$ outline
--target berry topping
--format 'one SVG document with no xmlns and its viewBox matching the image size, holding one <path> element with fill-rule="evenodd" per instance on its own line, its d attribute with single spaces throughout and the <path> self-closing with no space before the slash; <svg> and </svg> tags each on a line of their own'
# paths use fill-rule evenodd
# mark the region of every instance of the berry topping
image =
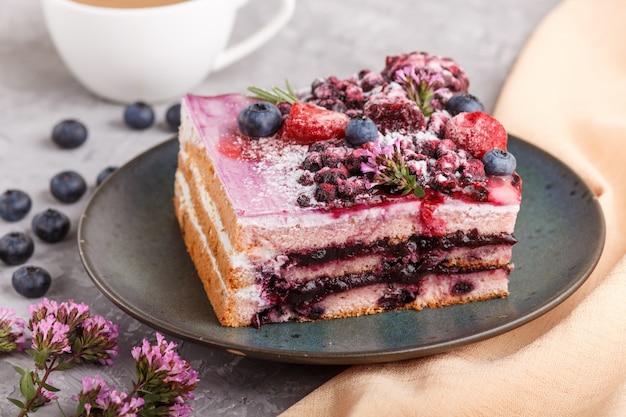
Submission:
<svg viewBox="0 0 626 417">
<path fill-rule="evenodd" d="M 454 116 L 462 112 L 466 112 L 485 111 L 484 105 L 474 96 L 468 93 L 459 93 L 451 97 L 445 105 L 445 109 L 453 116 Z"/>
<path fill-rule="evenodd" d="M 252 137 L 268 137 L 274 135 L 281 127 L 283 123 L 282 114 L 276 105 L 265 101 L 260 101 L 250 105 L 245 108 L 238 114 L 237 121 L 239 129 L 244 135 Z"/>
<path fill-rule="evenodd" d="M 11 222 L 18 221 L 25 217 L 28 212 L 30 211 L 32 204 L 30 197 L 24 192 L 20 190 L 9 189 L 0 195 L 0 218 Z"/>
<path fill-rule="evenodd" d="M 66 215 L 54 209 L 50 208 L 34 216 L 31 225 L 34 234 L 39 237 L 42 241 L 50 243 L 55 243 L 63 240 L 68 233 L 70 228 L 70 220 Z"/>
<path fill-rule="evenodd" d="M 131 128 L 137 130 L 142 130 L 148 128 L 154 123 L 155 117 L 153 109 L 149 104 L 142 102 L 136 102 L 127 106 L 124 111 L 123 118 L 125 123 Z"/>
<path fill-rule="evenodd" d="M 98 186 L 114 172 L 117 168 L 116 166 L 109 166 L 103 170 L 97 175 L 96 182 L 96 186 Z"/>
<path fill-rule="evenodd" d="M 378 132 L 376 124 L 369 118 L 365 117 L 358 117 L 350 120 L 345 129 L 345 138 L 347 142 L 354 146 L 359 146 L 367 142 L 374 142 L 378 136 Z"/>
<path fill-rule="evenodd" d="M 436 73 L 440 74 L 439 79 L 433 87 L 440 94 L 444 95 L 449 94 L 450 96 L 455 93 L 467 91 L 469 83 L 467 76 L 463 70 L 453 59 L 423 52 L 415 52 L 407 54 L 403 54 L 387 57 L 386 62 L 386 66 L 382 73 L 387 79 L 393 80 L 398 70 L 402 70 L 407 67 L 422 68 L 432 74 Z"/>
<path fill-rule="evenodd" d="M 344 136 L 345 128 L 349 121 L 349 117 L 342 113 L 326 109 L 310 103 L 297 102 L 292 105 L 291 111 L 284 122 L 281 134 L 282 138 L 289 139 L 299 143 L 308 143 L 335 138 L 340 138 Z"/>
<path fill-rule="evenodd" d="M 68 119 L 60 122 L 54 126 L 52 133 L 52 140 L 60 147 L 66 149 L 71 149 L 79 147 L 86 141 L 88 134 L 87 128 L 80 122 L 72 119 Z"/>
<path fill-rule="evenodd" d="M 74 171 L 63 171 L 52 178 L 50 182 L 50 190 L 53 196 L 62 203 L 73 203 L 79 200 L 83 196 L 86 191 L 87 186 L 83 177 L 78 173 Z"/>
<path fill-rule="evenodd" d="M 489 175 L 498 175 L 500 176 L 511 175 L 515 172 L 516 166 L 516 159 L 511 153 L 501 149 L 496 148 L 485 153 L 482 158 L 484 166 L 485 173 Z"/>
<path fill-rule="evenodd" d="M 1 260 L 8 265 L 18 265 L 27 261 L 34 252 L 34 244 L 30 236 L 22 232 L 10 232 L 2 237 L 0 240 L 0 260 Z"/>
<path fill-rule="evenodd" d="M 38 298 L 44 296 L 50 287 L 51 283 L 51 276 L 45 269 L 35 266 L 23 266 L 14 271 L 12 275 L 12 284 L 15 290 L 21 295 L 27 298 Z"/>
<path fill-rule="evenodd" d="M 464 148 L 477 158 L 481 158 L 488 151 L 495 148 L 506 150 L 508 137 L 505 129 L 495 118 L 484 112 L 479 111 L 468 113 L 460 113 L 449 120 L 446 125 L 445 136 L 455 142 L 459 148 Z"/>
<path fill-rule="evenodd" d="M 363 109 L 364 116 L 371 118 L 377 126 L 380 132 L 384 134 L 395 131 L 406 134 L 418 132 L 425 127 L 425 118 L 418 105 L 407 97 L 405 92 L 400 90 L 391 90 L 373 94 L 366 103 Z"/>
<path fill-rule="evenodd" d="M 166 122 L 171 131 L 177 131 L 180 125 L 181 117 L 181 104 L 177 103 L 169 107 L 166 112 Z"/>
</svg>

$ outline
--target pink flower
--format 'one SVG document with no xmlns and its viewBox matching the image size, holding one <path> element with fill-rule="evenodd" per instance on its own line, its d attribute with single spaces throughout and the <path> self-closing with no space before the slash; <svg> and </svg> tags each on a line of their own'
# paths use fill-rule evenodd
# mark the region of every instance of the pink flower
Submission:
<svg viewBox="0 0 626 417">
<path fill-rule="evenodd" d="M 141 387 L 138 394 L 160 399 L 151 402 L 154 407 L 161 410 L 168 415 L 179 415 L 183 417 L 188 416 L 193 409 L 183 404 L 188 399 L 193 399 L 193 392 L 199 380 L 197 372 L 191 367 L 188 361 L 182 360 L 175 350 L 177 346 L 175 343 L 166 341 L 160 333 L 156 333 L 157 342 L 154 346 L 144 339 L 142 345 L 133 348 L 131 353 L 136 362 L 137 386 Z M 168 414 L 175 411 L 177 414 Z"/>
<path fill-rule="evenodd" d="M 0 353 L 5 352 L 10 352 L 16 350 L 22 350 L 26 342 L 26 337 L 24 332 L 26 323 L 22 318 L 14 316 L 15 311 L 11 309 L 3 307 L 0 307 Z"/>
<path fill-rule="evenodd" d="M 78 416 L 105 416 L 128 417 L 136 417 L 141 408 L 144 404 L 144 399 L 131 397 L 127 393 L 118 391 L 113 388 L 109 388 L 104 380 L 98 374 L 93 377 L 86 376 L 82 380 L 82 390 L 74 399 L 80 401 L 79 410 L 84 409 L 84 412 L 79 411 Z"/>
<path fill-rule="evenodd" d="M 89 316 L 82 323 L 82 328 L 79 345 L 81 350 L 79 359 L 91 362 L 96 361 L 103 365 L 107 365 L 112 366 L 114 358 L 118 355 L 119 347 L 117 340 L 119 333 L 119 326 L 107 320 L 101 316 Z"/>
<path fill-rule="evenodd" d="M 89 307 L 82 303 L 76 303 L 70 300 L 59 304 L 55 301 L 44 298 L 40 303 L 29 306 L 28 311 L 31 316 L 29 326 L 32 331 L 32 326 L 39 321 L 51 315 L 60 322 L 69 326 L 70 332 L 74 332 L 90 314 Z"/>
<path fill-rule="evenodd" d="M 53 315 L 50 315 L 34 324 L 32 330 L 32 348 L 39 351 L 46 351 L 50 354 L 58 354 L 71 352 L 71 349 L 67 335 L 69 329 L 69 325 L 58 322 Z"/>
</svg>

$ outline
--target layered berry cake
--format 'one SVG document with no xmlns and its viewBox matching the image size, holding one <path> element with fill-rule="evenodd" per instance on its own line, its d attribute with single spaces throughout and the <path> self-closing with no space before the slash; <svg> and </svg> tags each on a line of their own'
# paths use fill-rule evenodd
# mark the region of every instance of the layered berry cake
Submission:
<svg viewBox="0 0 626 417">
<path fill-rule="evenodd" d="M 250 87 L 253 96 L 235 94 L 207 97 L 188 95 L 182 99 L 179 160 L 175 180 L 175 211 L 188 250 L 219 321 L 223 326 L 251 326 L 288 321 L 309 321 L 365 315 L 396 310 L 437 307 L 507 296 L 515 223 L 521 200 L 521 180 L 515 170 L 515 158 L 507 150 L 507 131 L 468 90 L 467 74 L 451 59 L 420 52 L 388 57 L 381 72 L 364 70 L 346 80 L 333 76 L 313 81 L 310 90 L 294 92 L 290 86 L 265 90 Z"/>
</svg>

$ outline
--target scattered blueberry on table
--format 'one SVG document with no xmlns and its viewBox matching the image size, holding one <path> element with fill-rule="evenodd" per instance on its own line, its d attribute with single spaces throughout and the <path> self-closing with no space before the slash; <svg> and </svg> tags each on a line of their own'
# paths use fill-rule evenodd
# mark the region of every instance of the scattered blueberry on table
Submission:
<svg viewBox="0 0 626 417">
<path fill-rule="evenodd" d="M 50 182 L 50 190 L 53 196 L 59 201 L 63 203 L 70 204 L 79 200 L 85 193 L 87 189 L 87 184 L 83 177 L 78 173 L 74 171 L 63 171 L 53 176 Z"/>
<path fill-rule="evenodd" d="M 68 233 L 70 228 L 70 219 L 63 213 L 53 208 L 49 208 L 44 211 L 37 214 L 33 217 L 31 224 L 34 234 L 43 241 L 49 243 L 54 243 L 62 241 Z"/>
<path fill-rule="evenodd" d="M 69 233 L 71 226 L 69 216 L 54 208 L 48 208 L 35 214 L 31 219 L 30 228 L 32 232 L 12 231 L 0 237 L 0 259 L 6 266 L 15 266 L 25 264 L 35 252 L 35 242 L 32 235 L 47 243 L 61 242 Z M 12 285 L 17 293 L 28 298 L 38 298 L 44 296 L 50 288 L 52 280 L 50 275 L 42 266 L 24 265 L 16 269 L 12 274 Z M 68 204 L 77 202 L 88 191 L 87 183 L 82 175 L 75 171 L 67 170 L 54 175 L 49 182 L 49 190 L 53 197 L 61 203 Z M 25 218 L 32 210 L 32 201 L 28 193 L 20 189 L 8 188 L 0 196 L 0 218 L 7 222 L 17 222 Z M 60 120 L 53 128 L 51 138 L 60 149 L 71 149 L 78 148 L 86 142 L 89 133 L 86 125 L 75 119 Z M 123 119 L 126 126 L 135 130 L 147 129 L 155 123 L 155 114 L 153 108 L 147 103 L 138 101 L 124 108 Z M 170 106 L 165 113 L 165 121 L 168 128 L 173 131 L 177 131 L 180 124 L 180 102 Z M 119 167 L 112 165 L 101 170 L 96 177 L 96 186 L 100 185 Z"/>
<path fill-rule="evenodd" d="M 166 112 L 166 121 L 169 128 L 173 131 L 177 131 L 180 125 L 181 117 L 180 112 L 181 114 L 181 104 L 177 103 L 169 107 Z"/>
<path fill-rule="evenodd" d="M 116 166 L 109 166 L 104 169 L 97 175 L 96 182 L 96 186 L 97 186 L 101 185 L 103 181 L 109 177 L 117 168 Z"/>
<path fill-rule="evenodd" d="M 34 243 L 31 237 L 24 232 L 14 231 L 15 232 L 10 232 L 0 238 L 0 259 L 6 264 L 11 266 L 23 264 L 31 257 L 34 252 Z"/>
<path fill-rule="evenodd" d="M 60 147 L 64 149 L 72 149 L 81 146 L 86 140 L 88 136 L 88 131 L 85 125 L 79 121 L 72 119 L 66 119 L 55 125 L 52 132 L 52 140 Z"/>
<path fill-rule="evenodd" d="M 127 106 L 124 111 L 123 118 L 126 125 L 135 130 L 142 130 L 152 126 L 155 120 L 155 116 L 153 108 L 148 104 L 144 102 L 138 101 Z"/>
<path fill-rule="evenodd" d="M 6 221 L 13 222 L 18 221 L 25 217 L 31 209 L 32 203 L 28 194 L 23 191 L 15 189 L 8 189 L 0 195 L 0 217 Z"/>
<path fill-rule="evenodd" d="M 16 269 L 12 275 L 12 284 L 15 290 L 21 295 L 27 298 L 38 298 L 44 296 L 50 287 L 51 285 L 51 276 L 46 270 L 40 267 L 28 265 Z"/>
</svg>

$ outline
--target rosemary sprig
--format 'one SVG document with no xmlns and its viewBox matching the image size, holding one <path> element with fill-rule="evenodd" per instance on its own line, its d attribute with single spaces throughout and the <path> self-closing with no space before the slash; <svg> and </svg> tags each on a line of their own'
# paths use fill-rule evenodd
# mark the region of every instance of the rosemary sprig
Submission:
<svg viewBox="0 0 626 417">
<path fill-rule="evenodd" d="M 261 100 L 270 102 L 275 104 L 281 102 L 287 102 L 292 104 L 300 100 L 295 92 L 290 85 L 288 80 L 285 80 L 286 90 L 278 87 L 272 87 L 270 91 L 257 87 L 252 86 L 248 87 L 248 91 L 254 94 L 252 97 Z"/>
</svg>

